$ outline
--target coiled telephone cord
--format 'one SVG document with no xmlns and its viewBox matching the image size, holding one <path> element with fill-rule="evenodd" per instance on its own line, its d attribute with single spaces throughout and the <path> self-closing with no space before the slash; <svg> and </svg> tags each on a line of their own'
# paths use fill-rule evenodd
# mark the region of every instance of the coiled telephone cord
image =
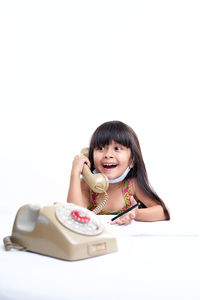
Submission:
<svg viewBox="0 0 200 300">
<path fill-rule="evenodd" d="M 8 236 L 3 239 L 5 250 L 7 251 L 13 248 L 14 249 L 21 250 L 25 250 L 25 247 L 22 246 L 12 241 L 12 236 Z"/>
<path fill-rule="evenodd" d="M 101 189 L 103 193 L 104 191 L 104 200 L 92 211 L 96 214 L 98 214 L 105 206 L 109 198 L 108 194 L 102 189 L 98 187 L 100 191 Z"/>
</svg>

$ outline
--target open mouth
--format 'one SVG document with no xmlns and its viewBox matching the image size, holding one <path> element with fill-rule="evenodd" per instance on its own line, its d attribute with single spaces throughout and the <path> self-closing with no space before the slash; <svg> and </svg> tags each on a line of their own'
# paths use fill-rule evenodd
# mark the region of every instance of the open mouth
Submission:
<svg viewBox="0 0 200 300">
<path fill-rule="evenodd" d="M 103 167 L 107 169 L 110 169 L 118 167 L 117 166 L 117 164 L 103 164 Z"/>
</svg>

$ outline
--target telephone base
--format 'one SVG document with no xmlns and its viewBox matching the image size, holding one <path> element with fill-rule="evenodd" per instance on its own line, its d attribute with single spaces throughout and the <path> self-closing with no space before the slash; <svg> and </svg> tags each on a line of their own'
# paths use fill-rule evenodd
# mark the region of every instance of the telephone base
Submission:
<svg viewBox="0 0 200 300">
<path fill-rule="evenodd" d="M 106 228 L 101 222 L 99 218 L 92 212 L 84 208 L 71 204 L 58 203 L 54 205 L 41 207 L 37 205 L 28 204 L 23 206 L 18 210 L 14 223 L 11 236 L 10 241 L 20 246 L 26 250 L 37 253 L 65 260 L 79 260 L 110 253 L 117 251 L 117 243 L 116 239 Z"/>
</svg>

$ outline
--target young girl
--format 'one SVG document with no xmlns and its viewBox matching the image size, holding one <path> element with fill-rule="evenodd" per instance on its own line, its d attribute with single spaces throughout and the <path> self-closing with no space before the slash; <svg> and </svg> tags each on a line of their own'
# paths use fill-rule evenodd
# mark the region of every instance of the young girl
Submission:
<svg viewBox="0 0 200 300">
<path fill-rule="evenodd" d="M 134 209 L 115 220 L 112 224 L 117 224 L 121 225 L 130 223 L 132 219 L 139 221 L 153 221 L 170 220 L 169 212 L 163 201 L 159 197 L 152 188 L 149 183 L 146 170 L 141 151 L 138 139 L 134 131 L 127 125 L 119 121 L 112 121 L 104 123 L 96 129 L 91 138 L 89 150 L 89 159 L 83 155 L 79 155 L 75 156 L 72 167 L 67 201 L 84 207 L 93 210 L 103 201 L 104 194 L 100 193 L 98 194 L 94 193 L 80 176 L 82 172 L 84 164 L 87 164 L 93 173 L 102 173 L 106 175 L 110 182 L 107 192 L 109 198 L 106 204 L 99 214 L 118 214 L 138 203 L 138 207 Z"/>
</svg>

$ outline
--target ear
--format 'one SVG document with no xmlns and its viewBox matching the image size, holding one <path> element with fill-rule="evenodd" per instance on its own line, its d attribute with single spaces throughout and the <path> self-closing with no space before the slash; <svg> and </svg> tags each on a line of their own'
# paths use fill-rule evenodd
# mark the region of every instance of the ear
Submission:
<svg viewBox="0 0 200 300">
<path fill-rule="evenodd" d="M 134 161 L 132 159 L 129 165 L 130 168 L 133 168 L 134 166 Z"/>
</svg>

